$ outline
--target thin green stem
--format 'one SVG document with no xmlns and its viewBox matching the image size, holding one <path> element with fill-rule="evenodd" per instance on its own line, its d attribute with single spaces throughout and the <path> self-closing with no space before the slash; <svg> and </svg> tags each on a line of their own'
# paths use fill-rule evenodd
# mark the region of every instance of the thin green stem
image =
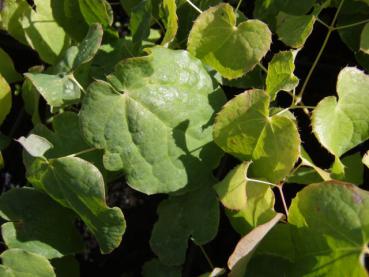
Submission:
<svg viewBox="0 0 369 277">
<path fill-rule="evenodd" d="M 314 106 L 310 106 L 301 105 L 297 106 L 293 106 L 288 109 L 313 109 L 316 107 Z"/>
<path fill-rule="evenodd" d="M 92 152 L 98 150 L 97 148 L 88 148 L 90 149 L 86 149 L 79 152 L 68 155 L 67 157 L 72 157 L 79 156 L 86 153 Z"/>
<path fill-rule="evenodd" d="M 339 26 L 334 28 L 334 30 L 340 30 L 353 27 L 364 24 L 369 22 L 369 19 L 365 19 L 367 20 L 364 20 L 354 23 L 346 25 Z"/>
<path fill-rule="evenodd" d="M 202 12 L 203 11 L 199 8 L 193 3 L 189 0 L 186 0 L 186 2 L 190 5 L 197 11 L 201 14 Z"/>
<path fill-rule="evenodd" d="M 330 27 L 330 26 L 319 18 L 318 17 L 316 18 L 317 22 L 318 22 L 324 26 L 329 29 Z"/>
<path fill-rule="evenodd" d="M 330 37 L 333 31 L 335 30 L 334 27 L 336 23 L 339 14 L 345 0 L 341 0 L 339 7 L 337 9 L 331 24 L 330 25 L 327 34 L 319 51 L 314 61 L 312 66 L 309 71 L 307 76 L 299 93 L 296 97 L 295 104 L 296 105 L 301 102 L 304 93 L 308 84 L 317 65 L 326 47 Z"/>
<path fill-rule="evenodd" d="M 278 186 L 277 186 L 280 193 L 281 198 L 282 202 L 285 212 L 285 213 L 287 217 L 289 216 L 288 209 L 285 198 L 283 191 L 283 184 L 282 184 Z"/>
<path fill-rule="evenodd" d="M 266 67 L 263 66 L 265 65 L 262 65 L 259 61 L 258 66 L 266 73 L 268 73 L 268 71 Z"/>
<path fill-rule="evenodd" d="M 208 263 L 211 269 L 213 270 L 215 267 L 210 258 L 206 252 L 203 246 L 202 245 L 198 245 L 200 249 Z"/>
<path fill-rule="evenodd" d="M 235 11 L 236 15 L 238 11 L 243 1 L 244 0 L 239 0 L 239 1 L 236 7 Z"/>
<path fill-rule="evenodd" d="M 278 185 L 276 185 L 276 184 L 265 181 L 254 179 L 246 177 L 246 180 L 252 182 L 263 184 L 269 185 L 274 187 L 278 187 Z"/>
</svg>

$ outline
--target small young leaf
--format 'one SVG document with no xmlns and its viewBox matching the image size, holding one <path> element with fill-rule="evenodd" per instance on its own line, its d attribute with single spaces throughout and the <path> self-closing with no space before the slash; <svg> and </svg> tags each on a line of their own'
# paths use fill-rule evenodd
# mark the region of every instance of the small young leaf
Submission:
<svg viewBox="0 0 369 277">
<path fill-rule="evenodd" d="M 0 62 L 1 60 L 0 67 L 0 75 L 1 75 L 6 79 L 8 83 L 11 83 L 19 81 L 22 79 L 22 76 L 15 70 L 13 62 L 9 56 L 4 50 L 0 48 Z"/>
<path fill-rule="evenodd" d="M 299 48 L 303 47 L 307 39 L 312 32 L 313 28 L 316 18 L 314 15 L 306 15 L 298 16 L 290 15 L 282 12 L 277 15 L 277 23 L 276 32 L 280 40 L 289 46 L 295 48 Z"/>
<path fill-rule="evenodd" d="M 360 50 L 367 54 L 369 54 L 369 23 L 367 23 L 363 29 L 361 35 L 360 46 Z"/>
<path fill-rule="evenodd" d="M 344 167 L 343 175 L 337 175 L 332 172 L 332 177 L 340 180 L 358 185 L 362 185 L 363 181 L 364 173 L 364 168 L 362 162 L 362 158 L 360 154 L 361 153 L 355 153 L 355 154 L 345 157 L 341 161 Z"/>
<path fill-rule="evenodd" d="M 189 184 L 193 186 L 201 186 L 212 181 L 212 169 L 216 167 L 222 154 L 212 140 L 212 125 L 214 113 L 224 104 L 224 94 L 215 85 L 200 61 L 181 50 L 172 50 L 160 47 L 154 47 L 150 55 L 143 57 L 129 59 L 118 64 L 114 73 L 107 77 L 119 92 L 114 89 L 107 83 L 100 81 L 93 83 L 89 88 L 83 103 L 80 115 L 80 120 L 83 134 L 87 141 L 96 148 L 104 150 L 104 164 L 107 169 L 115 171 L 122 170 L 127 176 L 128 184 L 135 189 L 147 194 L 172 192 L 182 188 Z"/>
<path fill-rule="evenodd" d="M 65 207 L 71 209 L 79 215 L 86 225 L 96 238 L 99 244 L 102 254 L 109 253 L 119 246 L 125 229 L 125 221 L 121 210 L 118 207 L 110 208 L 106 205 L 104 180 L 98 169 L 90 163 L 77 157 L 65 157 L 47 161 L 39 160 L 33 164 L 31 169 L 28 173 L 27 179 L 37 188 L 44 191 L 56 201 Z"/>
<path fill-rule="evenodd" d="M 314 168 L 304 166 L 300 166 L 293 174 L 293 175 L 288 176 L 286 183 L 294 183 L 306 185 L 314 183 L 318 183 L 324 181 Z"/>
<path fill-rule="evenodd" d="M 197 18 L 189 35 L 188 42 L 188 51 L 216 70 L 223 76 L 229 79 L 239 78 L 247 72 L 253 69 L 269 50 L 271 42 L 271 33 L 267 25 L 260 21 L 256 20 L 248 20 L 236 26 L 236 15 L 232 7 L 228 4 L 223 3 L 211 8 L 204 12 Z"/>
<path fill-rule="evenodd" d="M 95 23 L 100 23 L 102 26 L 107 27 L 113 24 L 113 11 L 109 3 L 105 0 L 96 0 L 92 1 L 86 0 L 78 0 L 81 12 L 86 22 L 90 25 L 94 24 Z"/>
<path fill-rule="evenodd" d="M 59 107 L 76 102 L 81 96 L 81 92 L 79 87 L 76 83 L 70 76 L 58 75 L 52 75 L 40 73 L 26 73 L 25 75 L 32 83 L 38 91 L 45 99 L 50 106 L 55 107 Z"/>
<path fill-rule="evenodd" d="M 295 66 L 294 62 L 296 53 L 292 51 L 283 51 L 275 55 L 271 61 L 268 66 L 268 72 L 266 80 L 266 90 L 269 94 L 272 100 L 274 100 L 277 94 L 281 90 L 290 91 L 297 87 L 299 80 L 294 74 Z"/>
<path fill-rule="evenodd" d="M 369 119 L 367 115 L 369 114 L 369 77 L 357 68 L 349 67 L 345 67 L 340 73 L 338 77 L 337 86 L 338 102 L 335 96 L 326 97 L 322 100 L 313 111 L 312 120 L 313 131 L 319 141 L 326 149 L 337 157 L 339 157 L 346 152 L 369 138 Z"/>
<path fill-rule="evenodd" d="M 285 215 L 278 213 L 268 222 L 258 226 L 240 240 L 237 244 L 233 252 L 228 260 L 228 267 L 231 271 L 230 276 L 243 276 L 242 272 L 246 266 L 248 261 L 249 261 L 252 254 L 260 242 L 265 236 Z"/>
<path fill-rule="evenodd" d="M 176 12 L 177 7 L 176 5 L 176 1 L 174 0 L 163 0 L 163 7 L 166 18 L 165 23 L 166 21 L 166 32 L 162 42 L 161 41 L 161 45 L 166 45 L 173 41 L 177 32 L 178 28 L 178 18 Z"/>
<path fill-rule="evenodd" d="M 290 171 L 293 167 L 299 156 L 300 148 L 300 138 L 295 121 L 284 115 L 277 115 L 269 116 L 269 97 L 264 91 L 258 90 L 251 90 L 238 95 L 227 103 L 217 116 L 213 134 L 215 142 L 226 152 L 229 153 L 242 160 L 254 162 L 250 167 L 251 176 L 265 178 L 270 182 L 275 183 L 283 179 Z"/>
<path fill-rule="evenodd" d="M 0 75 L 0 125 L 2 124 L 6 117 L 9 113 L 11 109 L 12 105 L 12 100 L 11 89 L 9 85 L 5 79 L 3 78 L 1 74 Z"/>
<path fill-rule="evenodd" d="M 185 259 L 188 240 L 191 237 L 196 244 L 202 245 L 212 240 L 217 233 L 219 221 L 219 208 L 215 193 L 211 188 L 205 187 L 199 190 L 191 192 L 181 196 L 173 196 L 168 199 L 163 201 L 159 206 L 158 211 L 159 218 L 153 229 L 150 244 L 153 251 L 159 258 L 162 263 L 169 265 L 179 265 L 184 263 Z"/>
<path fill-rule="evenodd" d="M 21 277 L 25 276 L 34 277 L 56 277 L 55 273 L 51 264 L 45 257 L 35 254 L 19 249 L 10 249 L 3 252 L 0 257 L 2 261 L 2 265 L 0 265 L 0 275 L 7 277 Z"/>
<path fill-rule="evenodd" d="M 168 266 L 163 264 L 157 259 L 152 259 L 144 264 L 142 271 L 142 276 L 145 277 L 180 277 L 182 276 L 181 272 L 181 268 L 177 266 Z"/>
<path fill-rule="evenodd" d="M 8 222 L 3 224 L 1 228 L 4 241 L 8 248 L 19 248 L 45 257 L 50 259 L 76 253 L 82 250 L 83 245 L 81 237 L 74 225 L 76 217 L 71 211 L 59 205 L 45 194 L 32 188 L 15 188 L 2 194 L 0 198 L 0 216 Z"/>
<path fill-rule="evenodd" d="M 46 139 L 40 136 L 32 134 L 30 134 L 27 138 L 25 137 L 21 137 L 17 140 L 30 155 L 34 157 L 44 157 L 45 153 L 52 148 L 53 148 L 53 145 Z"/>
</svg>

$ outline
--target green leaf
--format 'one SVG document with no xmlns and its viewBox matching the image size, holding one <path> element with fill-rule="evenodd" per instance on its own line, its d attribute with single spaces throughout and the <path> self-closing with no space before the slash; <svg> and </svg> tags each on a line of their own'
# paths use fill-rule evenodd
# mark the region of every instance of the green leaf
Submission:
<svg viewBox="0 0 369 277">
<path fill-rule="evenodd" d="M 363 29 L 361 35 L 360 46 L 360 50 L 367 54 L 369 54 L 369 23 L 367 23 Z"/>
<path fill-rule="evenodd" d="M 20 19 L 21 24 L 25 34 L 26 39 L 29 45 L 38 52 L 42 60 L 50 64 L 54 64 L 57 60 L 59 56 L 70 44 L 70 40 L 63 29 L 54 19 L 52 11 L 51 0 L 34 0 L 36 7 L 36 11 L 32 9 L 28 9 Z"/>
<path fill-rule="evenodd" d="M 248 181 L 247 177 L 247 173 L 250 162 L 244 162 L 230 171 L 224 179 L 220 182 L 215 185 L 214 188 L 218 195 L 220 200 L 225 207 L 229 209 L 236 210 L 240 210 L 246 207 L 248 198 L 246 194 L 246 188 L 249 186 L 256 185 Z"/>
<path fill-rule="evenodd" d="M 277 115 L 269 116 L 269 97 L 264 91 L 258 90 L 251 90 L 238 95 L 227 103 L 217 116 L 213 134 L 215 142 L 226 152 L 244 161 L 254 161 L 250 168 L 251 176 L 265 178 L 270 182 L 275 183 L 283 179 L 292 169 L 299 156 L 300 148 L 300 139 L 295 121 L 284 115 Z"/>
<path fill-rule="evenodd" d="M 256 88 L 263 89 L 265 86 L 265 77 L 261 68 L 259 66 L 257 67 L 256 67 L 251 71 L 247 73 L 243 76 L 241 78 L 230 80 L 221 77 L 220 73 L 216 73 L 214 77 L 218 82 L 224 86 L 239 88 L 244 89 L 249 89 Z"/>
<path fill-rule="evenodd" d="M 267 222 L 259 226 L 254 229 L 249 233 L 242 238 L 237 244 L 233 252 L 228 260 L 228 267 L 231 271 L 229 276 L 245 276 L 245 268 L 253 253 L 258 245 L 267 234 L 284 216 L 283 214 L 279 213 Z"/>
<path fill-rule="evenodd" d="M 65 157 L 46 161 L 40 160 L 32 165 L 32 169 L 28 173 L 27 178 L 35 187 L 44 191 L 56 201 L 62 205 L 71 209 L 78 214 L 91 232 L 97 238 L 102 254 L 109 253 L 119 246 L 123 234 L 125 230 L 125 221 L 121 210 L 118 207 L 110 208 L 106 205 L 105 198 L 105 189 L 103 177 L 97 168 L 89 162 L 76 157 Z"/>
<path fill-rule="evenodd" d="M 142 271 L 142 276 L 145 277 L 180 277 L 182 276 L 181 272 L 181 268 L 176 266 L 168 266 L 163 264 L 157 259 L 152 259 L 144 264 Z"/>
<path fill-rule="evenodd" d="M 152 0 L 141 0 L 132 10 L 130 18 L 129 27 L 132 36 L 132 40 L 134 44 L 136 49 L 140 48 L 141 44 L 142 44 L 143 40 L 147 39 L 150 33 L 151 20 L 152 14 Z"/>
<path fill-rule="evenodd" d="M 190 184 L 191 188 L 213 182 L 212 169 L 216 167 L 221 156 L 221 152 L 212 140 L 212 128 L 213 116 L 224 102 L 224 94 L 219 88 L 215 87 L 212 80 L 202 65 L 200 61 L 192 57 L 185 51 L 176 51 L 158 47 L 152 49 L 150 56 L 129 59 L 118 64 L 114 73 L 108 77 L 110 81 L 119 92 L 114 89 L 107 83 L 100 81 L 93 83 L 90 87 L 84 100 L 80 114 L 82 132 L 89 143 L 99 149 L 105 149 L 104 164 L 108 170 L 122 170 L 127 176 L 128 184 L 135 189 L 148 194 L 176 191 Z"/>
<path fill-rule="evenodd" d="M 369 203 L 369 194 L 354 185 L 337 181 L 332 181 L 309 185 L 297 194 L 289 209 L 289 225 L 278 226 L 285 228 L 273 229 L 270 234 L 260 245 L 255 257 L 260 259 L 251 260 L 249 266 L 255 269 L 266 264 L 272 264 L 287 276 L 367 276 L 364 264 L 364 255 L 369 239 L 369 218 L 367 214 Z M 251 275 L 251 270 L 246 272 Z"/>
<path fill-rule="evenodd" d="M 303 166 L 298 168 L 295 172 L 287 178 L 286 183 L 294 183 L 306 185 L 314 183 L 318 183 L 324 180 L 321 177 L 314 168 Z"/>
<path fill-rule="evenodd" d="M 292 51 L 283 51 L 276 54 L 271 61 L 268 66 L 268 72 L 266 80 L 266 90 L 269 94 L 272 100 L 274 100 L 278 92 L 282 90 L 286 91 L 290 91 L 296 88 L 300 80 L 294 75 L 295 65 L 294 63 L 296 52 Z"/>
<path fill-rule="evenodd" d="M 367 116 L 369 112 L 369 77 L 357 68 L 350 67 L 346 67 L 339 73 L 337 84 L 337 88 L 338 100 L 333 96 L 326 97 L 321 101 L 313 111 L 312 120 L 313 131 L 318 140 L 326 149 L 337 157 L 339 157 L 346 152 L 369 138 L 369 120 Z"/>
<path fill-rule="evenodd" d="M 246 187 L 247 205 L 245 208 L 239 211 L 233 210 L 226 210 L 226 214 L 232 226 L 236 231 L 242 235 L 246 234 L 256 227 L 269 221 L 275 216 L 276 212 L 274 211 L 275 197 L 273 192 L 269 185 L 262 184 L 249 182 Z"/>
<path fill-rule="evenodd" d="M 53 15 L 58 24 L 63 27 L 66 32 L 74 41 L 81 42 L 85 36 L 88 30 L 88 25 L 85 20 L 81 12 L 80 6 L 78 0 L 65 0 L 61 1 L 57 0 L 53 0 L 51 1 Z"/>
<path fill-rule="evenodd" d="M 240 77 L 249 71 L 253 69 L 269 50 L 271 42 L 271 33 L 267 25 L 260 21 L 256 20 L 248 20 L 236 26 L 236 15 L 232 7 L 228 4 L 222 3 L 205 11 L 197 18 L 189 35 L 188 42 L 188 51 L 216 70 L 223 76 L 229 79 L 234 79 Z"/>
<path fill-rule="evenodd" d="M 48 141 L 48 140 L 44 138 L 34 134 L 30 134 L 27 138 L 25 137 L 21 137 L 17 140 L 30 155 L 34 157 L 44 157 L 45 153 L 50 149 L 53 148 L 53 144 Z"/>
<path fill-rule="evenodd" d="M 19 81 L 22 79 L 22 76 L 15 70 L 13 62 L 10 57 L 4 50 L 0 48 L 0 62 L 1 60 L 0 69 L 0 75 L 1 75 L 5 78 L 8 83 L 11 83 Z"/>
<path fill-rule="evenodd" d="M 102 41 L 103 34 L 103 30 L 101 25 L 99 24 L 92 24 L 90 26 L 87 34 L 83 40 L 78 47 L 78 53 L 74 59 L 72 69 L 75 69 L 79 67 L 79 66 L 92 60 L 92 59 L 98 51 Z"/>
<path fill-rule="evenodd" d="M 66 75 L 62 74 L 58 75 L 52 75 L 40 73 L 26 73 L 25 75 L 32 83 L 38 91 L 44 98 L 49 105 L 53 107 L 62 107 L 62 106 L 74 103 L 81 97 L 81 92 L 79 87 L 75 81 L 73 76 Z"/>
<path fill-rule="evenodd" d="M 113 24 L 113 11 L 109 3 L 105 0 L 96 0 L 92 1 L 88 0 L 78 0 L 81 12 L 86 22 L 90 25 L 96 23 L 100 23 L 102 26 L 107 27 Z"/>
<path fill-rule="evenodd" d="M 299 48 L 303 47 L 307 39 L 313 31 L 314 24 L 317 18 L 313 15 L 306 15 L 298 16 L 290 15 L 282 12 L 278 14 L 277 19 L 276 32 L 280 40 L 289 46 L 295 48 Z"/>
<path fill-rule="evenodd" d="M 8 222 L 2 225 L 1 230 L 4 241 L 8 248 L 17 248 L 43 256 L 50 259 L 76 253 L 83 249 L 82 238 L 74 226 L 75 216 L 71 211 L 57 204 L 45 194 L 31 188 L 15 188 L 2 194 L 0 198 L 0 216 Z"/>
<path fill-rule="evenodd" d="M 364 155 L 362 159 L 362 163 L 367 167 L 369 168 L 369 151 L 367 151 L 365 155 Z"/>
<path fill-rule="evenodd" d="M 219 208 L 215 193 L 211 188 L 205 187 L 199 190 L 191 192 L 181 196 L 171 196 L 168 200 L 164 200 L 159 206 L 158 211 L 159 218 L 153 229 L 150 244 L 153 251 L 159 258 L 162 263 L 169 265 L 181 265 L 185 260 L 188 239 L 191 237 L 195 244 L 202 245 L 212 240 L 217 233 L 219 221 Z"/>
<path fill-rule="evenodd" d="M 30 12 L 31 8 L 28 4 L 26 0 L 9 0 L 5 1 L 2 1 L 2 9 L 0 9 L 0 28 L 6 31 L 14 38 L 26 45 L 28 45 L 25 35 L 25 33 L 22 27 L 20 20 L 23 15 Z"/>
<path fill-rule="evenodd" d="M 6 277 L 56 277 L 56 276 L 50 263 L 47 259 L 39 255 L 35 254 L 19 249 L 10 249 L 3 252 L 0 256 L 2 260 L 2 267 L 0 264 L 0 275 Z"/>
<path fill-rule="evenodd" d="M 276 18 L 279 12 L 283 12 L 292 15 L 305 15 L 312 7 L 315 0 L 298 0 L 300 1 L 292 0 L 256 0 L 254 9 L 253 14 L 255 18 L 262 20 L 267 23 L 272 30 L 275 31 L 276 23 Z"/>
<path fill-rule="evenodd" d="M 35 125 L 41 122 L 39 111 L 39 103 L 40 95 L 37 90 L 29 79 L 25 79 L 22 86 L 22 93 L 21 95 L 23 100 L 24 106 L 25 111 L 30 115 L 32 116 L 32 121 L 33 125 Z M 34 67 L 34 68 L 29 69 L 29 72 L 42 72 L 42 68 L 38 67 Z"/>
<path fill-rule="evenodd" d="M 1 74 L 0 75 L 0 125 L 2 124 L 6 117 L 9 113 L 11 109 L 12 105 L 12 100 L 11 89 L 9 85 L 5 79 L 3 78 Z"/>
<path fill-rule="evenodd" d="M 334 174 L 334 172 L 332 172 L 332 177 L 340 180 L 359 185 L 363 184 L 364 170 L 364 168 L 362 162 L 362 158 L 359 152 L 354 154 L 346 157 L 342 158 L 342 163 L 344 167 L 344 171 L 342 176 L 340 175 Z"/>
<path fill-rule="evenodd" d="M 176 12 L 177 8 L 175 0 L 163 0 L 163 8 L 165 16 L 166 16 L 165 21 L 166 31 L 162 43 L 161 41 L 161 45 L 167 45 L 174 40 L 175 37 L 178 29 L 178 18 Z"/>
</svg>

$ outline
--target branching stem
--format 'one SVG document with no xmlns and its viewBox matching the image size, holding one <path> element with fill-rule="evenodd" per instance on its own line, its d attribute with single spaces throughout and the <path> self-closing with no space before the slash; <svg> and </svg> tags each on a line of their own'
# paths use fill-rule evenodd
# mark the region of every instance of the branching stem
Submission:
<svg viewBox="0 0 369 277">
<path fill-rule="evenodd" d="M 203 11 L 194 4 L 194 3 L 189 0 L 186 0 L 187 3 L 192 6 L 195 10 L 201 14 L 202 12 Z"/>
<path fill-rule="evenodd" d="M 281 198 L 282 202 L 285 212 L 285 213 L 288 218 L 289 213 L 288 215 L 288 209 L 285 198 L 283 191 L 283 184 L 282 184 L 278 186 L 277 185 Z"/>
</svg>

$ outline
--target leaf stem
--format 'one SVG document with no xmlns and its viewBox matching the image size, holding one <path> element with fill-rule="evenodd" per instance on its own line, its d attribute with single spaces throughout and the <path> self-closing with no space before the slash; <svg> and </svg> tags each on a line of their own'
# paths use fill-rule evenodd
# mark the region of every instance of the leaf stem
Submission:
<svg viewBox="0 0 369 277">
<path fill-rule="evenodd" d="M 206 252 L 203 246 L 202 245 L 198 245 L 200 249 L 208 263 L 211 269 L 213 270 L 215 267 L 210 258 Z"/>
<path fill-rule="evenodd" d="M 92 152 L 98 150 L 97 148 L 88 148 L 90 149 L 86 149 L 79 152 L 68 155 L 65 157 L 72 157 L 79 156 L 86 153 Z"/>
<path fill-rule="evenodd" d="M 278 185 L 276 185 L 276 184 L 265 181 L 255 179 L 246 177 L 246 180 L 252 182 L 263 184 L 269 185 L 274 187 L 278 187 Z"/>
<path fill-rule="evenodd" d="M 239 1 L 236 7 L 235 11 L 236 15 L 238 11 L 243 1 L 244 0 L 239 0 Z"/>
<path fill-rule="evenodd" d="M 295 105 L 296 105 L 301 102 L 304 92 L 317 65 L 327 45 L 329 39 L 332 33 L 335 29 L 334 27 L 336 23 L 339 14 L 345 0 L 341 0 L 339 7 L 337 9 L 331 24 L 329 26 L 327 34 L 319 51 L 318 54 L 315 59 L 312 66 L 309 71 L 307 76 L 299 93 L 296 97 L 296 100 Z"/>
<path fill-rule="evenodd" d="M 266 67 L 263 66 L 265 65 L 263 65 L 259 62 L 258 64 L 261 69 L 266 73 L 268 73 L 268 71 Z"/>
<path fill-rule="evenodd" d="M 203 11 L 199 8 L 193 3 L 189 0 L 186 0 L 186 2 L 190 5 L 197 11 L 201 14 L 202 12 Z"/>
<path fill-rule="evenodd" d="M 367 20 L 364 20 L 354 23 L 346 25 L 339 26 L 334 28 L 334 30 L 340 30 L 353 27 L 363 24 L 368 23 L 369 21 L 369 19 L 365 19 Z"/>
<path fill-rule="evenodd" d="M 330 26 L 318 17 L 316 17 L 317 22 L 318 22 L 324 26 L 329 29 L 330 27 Z"/>
<path fill-rule="evenodd" d="M 283 184 L 280 185 L 276 187 L 278 188 L 281 198 L 282 202 L 285 212 L 285 213 L 287 217 L 289 216 L 288 209 L 285 198 L 283 191 Z"/>
</svg>

